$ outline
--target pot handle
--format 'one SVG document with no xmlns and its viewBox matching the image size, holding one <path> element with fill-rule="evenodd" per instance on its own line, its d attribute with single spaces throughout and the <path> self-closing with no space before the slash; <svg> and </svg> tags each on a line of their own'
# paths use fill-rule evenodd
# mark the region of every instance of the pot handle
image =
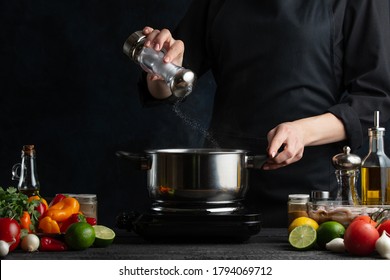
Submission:
<svg viewBox="0 0 390 280">
<path fill-rule="evenodd" d="M 152 165 L 152 161 L 151 157 L 144 155 L 136 154 L 123 151 L 117 151 L 116 154 L 117 157 L 125 159 L 130 161 L 136 164 L 136 167 L 140 169 L 141 170 L 150 170 Z"/>
<path fill-rule="evenodd" d="M 261 169 L 263 165 L 264 165 L 267 160 L 267 156 L 265 155 L 257 155 L 253 156 L 246 156 L 245 159 L 246 168 Z"/>
</svg>

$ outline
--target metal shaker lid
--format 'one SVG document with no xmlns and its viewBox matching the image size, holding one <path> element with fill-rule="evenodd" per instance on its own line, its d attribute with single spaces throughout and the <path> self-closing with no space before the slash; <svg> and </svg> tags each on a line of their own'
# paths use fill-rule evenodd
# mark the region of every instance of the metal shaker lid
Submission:
<svg viewBox="0 0 390 280">
<path fill-rule="evenodd" d="M 338 154 L 333 157 L 332 160 L 333 165 L 336 169 L 341 170 L 354 170 L 358 168 L 360 168 L 361 163 L 361 159 L 359 156 L 350 153 L 351 150 L 349 146 L 344 146 L 343 151 L 343 153 Z"/>
<path fill-rule="evenodd" d="M 123 46 L 123 52 L 133 60 L 138 63 L 137 57 L 138 55 L 139 49 L 140 51 L 143 47 L 146 36 L 141 32 L 143 31 L 136 31 L 129 36 L 125 42 Z"/>
<path fill-rule="evenodd" d="M 326 200 L 330 199 L 330 195 L 329 191 L 322 191 L 314 190 L 312 191 L 311 192 L 311 199 L 314 200 Z"/>
</svg>

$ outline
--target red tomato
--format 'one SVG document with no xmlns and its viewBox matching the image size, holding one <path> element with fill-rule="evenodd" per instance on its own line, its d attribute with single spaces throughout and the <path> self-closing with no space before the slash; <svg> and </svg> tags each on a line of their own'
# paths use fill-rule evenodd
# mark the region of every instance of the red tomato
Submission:
<svg viewBox="0 0 390 280">
<path fill-rule="evenodd" d="M 390 235 L 390 220 L 385 220 L 387 221 L 382 222 L 378 227 L 377 229 L 379 233 L 380 237 L 381 236 L 384 230 Z"/>
<path fill-rule="evenodd" d="M 360 215 L 356 217 L 355 217 L 352 222 L 360 220 L 364 221 L 371 224 L 372 224 L 375 228 L 377 224 L 378 223 L 369 216 L 367 215 Z"/>
<path fill-rule="evenodd" d="M 378 238 L 380 237 L 377 229 L 371 224 L 363 220 L 358 220 L 352 222 L 347 228 L 344 235 L 344 244 L 347 251 L 352 254 L 362 256 L 368 255 L 374 252 L 375 248 L 375 244 Z"/>
<path fill-rule="evenodd" d="M 12 252 L 19 245 L 20 239 L 20 235 L 21 229 L 20 231 L 20 226 L 16 220 L 9 218 L 0 218 L 0 240 L 2 240 L 9 243 L 15 241 L 9 248 L 9 252 Z"/>
</svg>

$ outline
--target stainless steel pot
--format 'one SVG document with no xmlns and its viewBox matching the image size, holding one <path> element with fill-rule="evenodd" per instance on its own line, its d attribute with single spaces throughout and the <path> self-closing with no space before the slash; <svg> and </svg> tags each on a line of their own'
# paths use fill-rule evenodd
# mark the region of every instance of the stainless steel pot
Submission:
<svg viewBox="0 0 390 280">
<path fill-rule="evenodd" d="M 197 207 L 219 207 L 234 204 L 244 199 L 248 186 L 248 168 L 255 168 L 260 169 L 266 160 L 266 155 L 248 155 L 248 151 L 243 150 L 225 149 L 162 149 L 158 150 L 147 150 L 144 155 L 134 154 L 126 152 L 120 151 L 116 153 L 118 157 L 129 159 L 136 163 L 143 170 L 147 170 L 147 186 L 150 197 L 154 203 L 166 209 L 170 207 L 186 207 L 186 205 L 197 205 Z"/>
</svg>

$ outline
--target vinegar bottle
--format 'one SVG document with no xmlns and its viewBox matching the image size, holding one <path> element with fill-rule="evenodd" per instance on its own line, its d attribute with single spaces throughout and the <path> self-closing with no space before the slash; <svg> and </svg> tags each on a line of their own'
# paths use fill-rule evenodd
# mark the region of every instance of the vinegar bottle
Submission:
<svg viewBox="0 0 390 280">
<path fill-rule="evenodd" d="M 18 191 L 28 196 L 28 197 L 37 195 L 40 196 L 39 192 L 40 190 L 40 184 L 38 178 L 36 164 L 36 153 L 34 145 L 24 145 L 22 151 L 21 159 L 22 157 L 21 163 L 15 164 L 12 169 L 12 180 L 18 180 Z M 20 174 L 17 173 L 20 168 Z"/>
<path fill-rule="evenodd" d="M 369 154 L 362 160 L 361 175 L 361 187 L 362 203 L 366 205 L 377 205 L 390 204 L 390 160 L 384 151 L 384 138 L 385 128 L 379 126 L 379 111 L 375 111 L 374 118 L 374 127 L 368 129 L 369 141 Z"/>
</svg>

